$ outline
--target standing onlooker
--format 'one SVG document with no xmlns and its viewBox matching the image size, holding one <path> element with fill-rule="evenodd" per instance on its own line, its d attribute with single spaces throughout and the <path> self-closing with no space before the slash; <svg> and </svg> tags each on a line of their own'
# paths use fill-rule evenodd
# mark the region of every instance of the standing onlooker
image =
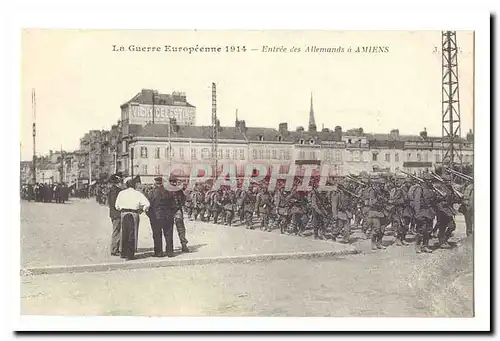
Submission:
<svg viewBox="0 0 500 341">
<path fill-rule="evenodd" d="M 163 184 L 163 177 L 158 177 L 154 179 L 155 181 L 155 186 L 149 198 L 150 202 L 150 208 L 148 216 L 149 216 L 152 230 L 154 246 L 154 257 L 163 257 L 163 241 L 162 232 L 164 236 L 166 244 L 166 252 L 167 256 L 171 257 L 174 255 L 173 250 L 173 226 L 174 222 L 173 217 L 173 196 L 169 195 Z"/>
<path fill-rule="evenodd" d="M 109 212 L 109 216 L 111 219 L 112 224 L 111 249 L 111 256 L 120 256 L 120 247 L 121 219 L 121 215 L 119 211 L 115 207 L 117 197 L 119 193 L 122 189 L 120 185 L 121 179 L 117 175 L 113 175 L 109 178 L 109 182 L 111 186 L 108 193 Z"/>
</svg>

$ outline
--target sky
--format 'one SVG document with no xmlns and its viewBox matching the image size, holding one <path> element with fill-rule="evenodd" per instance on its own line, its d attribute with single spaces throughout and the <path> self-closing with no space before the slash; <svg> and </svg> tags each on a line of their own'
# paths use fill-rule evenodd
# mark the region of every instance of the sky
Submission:
<svg viewBox="0 0 500 341">
<path fill-rule="evenodd" d="M 313 93 L 315 118 L 318 129 L 340 126 L 345 130 L 362 127 L 365 132 L 388 133 L 392 129 L 399 129 L 400 134 L 418 134 L 425 127 L 429 135 L 441 136 L 441 31 L 202 31 L 52 30 L 29 29 L 22 32 L 21 73 L 21 158 L 28 161 L 33 156 L 31 90 L 36 89 L 37 155 L 47 154 L 49 150 L 74 150 L 79 148 L 79 139 L 91 129 L 108 129 L 120 119 L 120 106 L 144 88 L 157 90 L 162 93 L 184 91 L 189 102 L 196 107 L 197 125 L 209 125 L 211 121 L 211 83 L 217 83 L 217 113 L 222 125 L 234 125 L 236 108 L 240 119 L 246 120 L 247 125 L 277 128 L 279 123 L 288 122 L 289 129 L 308 125 L 310 97 Z M 473 32 L 457 31 L 461 123 L 462 137 L 473 127 Z M 179 46 L 246 46 L 247 52 L 219 53 L 203 53 L 163 52 L 164 45 Z M 347 53 L 348 46 L 388 46 L 387 53 Z M 343 47 L 344 53 L 304 52 L 307 46 L 331 48 Z M 146 52 L 128 51 L 129 45 L 162 47 L 162 52 Z M 273 47 L 300 48 L 302 52 L 263 52 L 263 46 Z M 124 46 L 127 52 L 113 52 L 113 45 Z"/>
</svg>

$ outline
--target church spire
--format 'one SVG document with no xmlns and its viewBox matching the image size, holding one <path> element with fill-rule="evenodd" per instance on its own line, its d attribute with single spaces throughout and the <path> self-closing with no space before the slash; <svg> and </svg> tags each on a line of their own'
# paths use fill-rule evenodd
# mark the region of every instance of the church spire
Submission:
<svg viewBox="0 0 500 341">
<path fill-rule="evenodd" d="M 310 105 L 309 122 L 309 131 L 312 132 L 316 132 L 317 128 L 315 122 L 313 106 L 313 100 L 312 91 L 311 93 L 311 101 Z"/>
</svg>

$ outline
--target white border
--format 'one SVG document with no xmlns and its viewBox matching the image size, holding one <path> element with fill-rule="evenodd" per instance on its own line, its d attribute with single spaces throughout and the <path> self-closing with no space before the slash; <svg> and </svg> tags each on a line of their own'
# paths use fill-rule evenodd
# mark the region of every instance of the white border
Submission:
<svg viewBox="0 0 500 341">
<path fill-rule="evenodd" d="M 7 154 L 2 172 L 3 179 L 7 179 L 7 193 L 12 193 L 11 199 L 2 201 L 5 209 L 3 230 L 8 234 L 4 242 L 4 259 L 14 261 L 8 265 L 12 282 L 5 281 L 5 291 L 12 306 L 5 304 L 6 314 L 12 316 L 11 323 L 13 330 L 130 330 L 290 330 L 350 330 L 355 331 L 370 330 L 489 330 L 489 306 L 490 296 L 489 273 L 490 257 L 489 242 L 490 238 L 489 179 L 489 98 L 490 94 L 489 77 L 489 14 L 485 12 L 474 12 L 471 7 L 451 2 L 445 6 L 428 0 L 435 12 L 422 11 L 421 7 L 405 13 L 393 11 L 402 7 L 392 4 L 383 7 L 378 3 L 367 2 L 361 7 L 359 1 L 343 7 L 344 12 L 331 12 L 337 8 L 313 5 L 311 1 L 305 2 L 284 1 L 277 4 L 261 1 L 254 2 L 244 10 L 236 12 L 232 4 L 218 5 L 208 2 L 167 4 L 163 2 L 149 5 L 144 1 L 113 1 L 112 5 L 93 0 L 85 2 L 86 6 L 78 8 L 73 5 L 70 10 L 61 3 L 50 5 L 33 2 L 29 6 L 19 7 L 3 18 L 8 31 L 2 47 L 5 52 L 4 66 L 6 74 L 1 95 L 6 97 L 1 101 L 7 105 L 4 116 L 9 128 L 4 129 L 4 150 Z M 439 30 L 444 29 L 476 31 L 476 79 L 475 164 L 480 166 L 476 171 L 476 197 L 480 204 L 476 206 L 476 250 L 480 247 L 481 252 L 475 253 L 475 282 L 476 290 L 475 305 L 476 319 L 441 319 L 345 318 L 340 319 L 322 318 L 167 318 L 97 317 L 75 318 L 20 316 L 19 260 L 19 211 L 17 181 L 19 174 L 17 147 L 19 127 L 14 114 L 20 112 L 20 32 L 20 27 L 128 29 L 138 28 L 217 29 L 325 29 L 374 30 L 392 29 L 405 30 Z M 465 11 L 457 14 L 448 10 L 453 3 L 454 9 Z M 217 9 L 219 13 L 206 13 Z M 360 7 L 365 12 L 358 12 Z"/>
</svg>

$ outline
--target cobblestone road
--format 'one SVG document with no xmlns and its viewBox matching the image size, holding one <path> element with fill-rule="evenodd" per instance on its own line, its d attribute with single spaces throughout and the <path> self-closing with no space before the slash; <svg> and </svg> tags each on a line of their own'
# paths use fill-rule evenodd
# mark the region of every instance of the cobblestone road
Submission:
<svg viewBox="0 0 500 341">
<path fill-rule="evenodd" d="M 452 250 L 439 250 L 432 254 L 416 254 L 412 248 L 392 246 L 382 252 L 344 257 L 337 260 L 289 260 L 244 264 L 227 264 L 119 271 L 100 273 L 70 274 L 23 277 L 21 288 L 21 306 L 23 314 L 78 315 L 202 316 L 443 316 L 472 317 L 472 248 L 468 242 Z"/>
</svg>

